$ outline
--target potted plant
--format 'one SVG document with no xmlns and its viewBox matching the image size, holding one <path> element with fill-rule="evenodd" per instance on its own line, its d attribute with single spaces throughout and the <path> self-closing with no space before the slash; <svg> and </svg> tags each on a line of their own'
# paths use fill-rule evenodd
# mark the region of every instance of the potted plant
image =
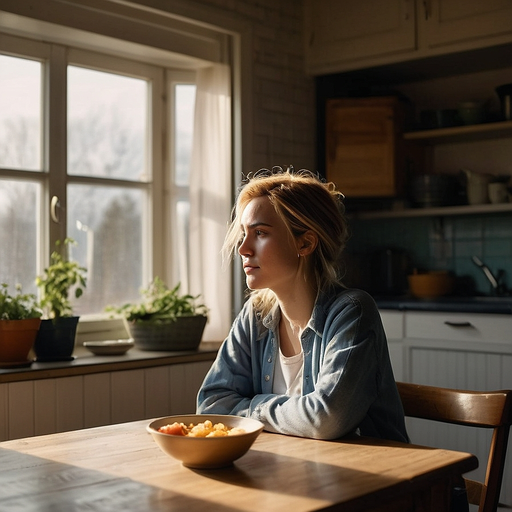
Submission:
<svg viewBox="0 0 512 512">
<path fill-rule="evenodd" d="M 109 306 L 107 310 L 121 314 L 125 321 L 129 332 L 134 341 L 135 346 L 143 350 L 163 350 L 167 351 L 182 350 L 196 350 L 200 343 L 208 317 L 208 309 L 204 304 L 198 303 L 199 296 L 179 293 L 180 283 L 170 290 L 159 277 L 155 277 L 147 289 L 141 291 L 142 299 L 140 303 L 128 303 L 119 307 Z"/>
<path fill-rule="evenodd" d="M 51 255 L 50 265 L 44 270 L 44 274 L 36 278 L 36 283 L 41 291 L 41 305 L 44 317 L 34 344 L 34 351 L 36 355 L 37 361 L 53 361 L 72 360 L 76 334 L 79 317 L 74 315 L 70 297 L 70 291 L 74 286 L 74 298 L 80 298 L 86 285 L 86 269 L 82 267 L 75 261 L 71 261 L 63 256 L 59 250 L 61 242 L 57 241 L 55 250 Z M 75 244 L 74 239 L 66 238 L 63 245 L 67 247 L 71 244 Z"/>
<path fill-rule="evenodd" d="M 16 286 L 16 294 L 10 295 L 7 284 L 3 283 L 0 288 L 0 367 L 5 368 L 29 365 L 28 355 L 34 343 L 41 321 L 42 313 L 38 306 L 36 296 L 32 294 L 22 294 L 21 284 Z"/>
</svg>

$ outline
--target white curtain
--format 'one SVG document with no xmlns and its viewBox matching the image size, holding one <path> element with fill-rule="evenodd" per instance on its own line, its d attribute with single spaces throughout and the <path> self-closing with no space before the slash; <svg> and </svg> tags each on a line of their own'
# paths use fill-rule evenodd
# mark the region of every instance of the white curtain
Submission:
<svg viewBox="0 0 512 512">
<path fill-rule="evenodd" d="M 231 322 L 231 276 L 229 270 L 223 270 L 220 251 L 226 232 L 232 205 L 231 166 L 231 84 L 229 65 L 216 64 L 198 71 L 196 86 L 196 99 L 190 179 L 190 261 L 189 272 L 190 294 L 201 294 L 204 302 L 210 309 L 209 320 L 202 341 L 221 341 L 227 336 Z"/>
</svg>

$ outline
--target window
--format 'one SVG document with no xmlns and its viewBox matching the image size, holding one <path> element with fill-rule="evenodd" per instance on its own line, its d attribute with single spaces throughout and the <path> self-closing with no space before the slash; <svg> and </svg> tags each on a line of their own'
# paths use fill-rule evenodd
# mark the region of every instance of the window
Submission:
<svg viewBox="0 0 512 512">
<path fill-rule="evenodd" d="M 2 142 L 2 148 L 0 154 L 0 165 L 3 167 L 22 170 L 41 170 L 41 114 L 42 108 L 41 101 L 42 63 L 35 60 L 22 59 L 0 54 L 0 138 Z"/>
<path fill-rule="evenodd" d="M 29 178 L 43 171 L 42 144 L 43 135 L 42 126 L 42 92 L 43 70 L 42 62 L 27 58 L 19 58 L 0 54 L 0 166 L 4 171 L 0 176 L 0 281 L 9 284 L 14 292 L 14 286 L 19 283 L 26 292 L 35 292 L 35 277 L 38 266 L 37 251 L 37 241 L 40 230 L 39 214 L 41 209 L 42 181 Z"/>
<path fill-rule="evenodd" d="M 171 86 L 171 96 L 173 104 L 174 122 L 172 122 L 174 165 L 175 170 L 173 183 L 174 199 L 171 203 L 173 211 L 170 213 L 170 217 L 175 219 L 173 227 L 175 232 L 178 236 L 173 254 L 176 262 L 174 282 L 180 282 L 185 290 L 189 289 L 188 277 L 190 272 L 189 265 L 190 258 L 188 250 L 189 246 L 189 223 L 190 205 L 188 196 L 192 143 L 195 97 L 196 89 L 194 85 L 174 82 Z"/>
<path fill-rule="evenodd" d="M 165 246 L 180 246 L 180 240 L 186 240 L 188 227 L 188 181 L 194 108 L 194 72 L 170 70 L 138 62 L 57 45 L 33 42 L 9 37 L 0 48 L 0 282 L 7 282 L 11 287 L 20 282 L 26 292 L 35 292 L 35 276 L 42 271 L 56 240 L 71 236 L 77 243 L 70 256 L 88 269 L 88 285 L 83 297 L 77 302 L 75 311 L 80 315 L 101 314 L 107 304 L 118 304 L 138 298 L 140 289 L 156 274 L 165 279 L 167 262 L 163 256 Z M 185 248 L 172 254 L 172 279 L 187 280 L 187 255 Z M 171 199 L 169 206 L 165 199 L 167 194 Z"/>
</svg>

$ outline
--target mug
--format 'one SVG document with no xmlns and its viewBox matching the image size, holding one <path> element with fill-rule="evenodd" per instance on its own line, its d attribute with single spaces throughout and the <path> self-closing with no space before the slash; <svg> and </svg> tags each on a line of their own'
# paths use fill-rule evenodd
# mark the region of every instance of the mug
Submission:
<svg viewBox="0 0 512 512">
<path fill-rule="evenodd" d="M 495 204 L 500 203 L 508 202 L 508 191 L 506 183 L 494 182 L 496 183 L 489 183 L 488 187 L 488 191 L 489 197 L 490 202 Z"/>
</svg>

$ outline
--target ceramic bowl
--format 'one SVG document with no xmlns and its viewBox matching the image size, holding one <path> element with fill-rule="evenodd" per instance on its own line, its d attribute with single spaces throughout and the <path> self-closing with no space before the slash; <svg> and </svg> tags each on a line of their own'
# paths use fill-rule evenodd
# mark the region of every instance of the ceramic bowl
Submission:
<svg viewBox="0 0 512 512">
<path fill-rule="evenodd" d="M 459 103 L 457 112 L 460 118 L 465 125 L 469 125 L 478 124 L 484 121 L 485 111 L 481 103 L 477 102 L 470 101 Z"/>
<path fill-rule="evenodd" d="M 219 468 L 229 466 L 237 459 L 243 456 L 250 448 L 265 426 L 257 420 L 235 416 L 211 415 L 184 415 L 163 417 L 152 421 L 147 427 L 147 431 L 152 435 L 154 440 L 163 452 L 180 461 L 184 466 L 192 468 L 205 469 Z M 237 427 L 245 430 L 245 433 L 221 437 L 193 437 L 177 435 L 171 435 L 158 432 L 160 427 L 177 422 L 187 425 L 191 423 L 195 424 L 202 423 L 209 419 L 213 424 L 221 423 L 230 428 Z"/>
<path fill-rule="evenodd" d="M 92 341 L 87 341 L 83 343 L 83 346 L 96 355 L 121 355 L 125 353 L 134 346 L 133 340 L 129 339 L 120 339 L 118 340 Z"/>
<path fill-rule="evenodd" d="M 445 271 L 431 271 L 429 272 L 413 274 L 408 276 L 409 290 L 414 297 L 425 299 L 431 299 L 447 295 L 453 291 L 454 279 L 452 275 Z"/>
</svg>

